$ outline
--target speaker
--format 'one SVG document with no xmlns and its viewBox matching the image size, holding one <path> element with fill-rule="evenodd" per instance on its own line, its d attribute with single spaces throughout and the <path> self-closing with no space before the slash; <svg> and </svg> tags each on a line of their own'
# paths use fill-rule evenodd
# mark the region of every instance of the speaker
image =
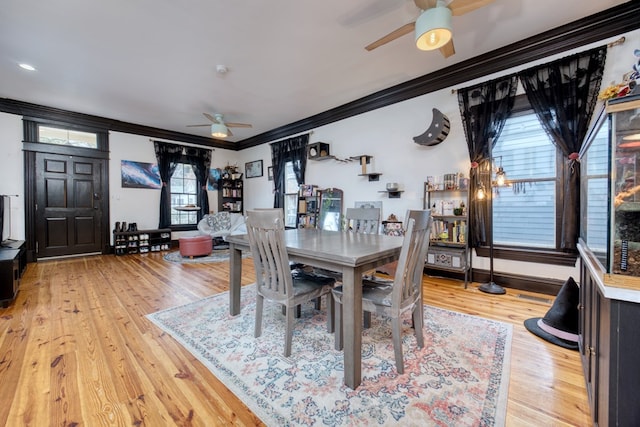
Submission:
<svg viewBox="0 0 640 427">
<path fill-rule="evenodd" d="M 330 148 L 328 143 L 317 142 L 308 145 L 307 153 L 309 159 L 316 159 L 329 156 L 330 154 Z"/>
</svg>

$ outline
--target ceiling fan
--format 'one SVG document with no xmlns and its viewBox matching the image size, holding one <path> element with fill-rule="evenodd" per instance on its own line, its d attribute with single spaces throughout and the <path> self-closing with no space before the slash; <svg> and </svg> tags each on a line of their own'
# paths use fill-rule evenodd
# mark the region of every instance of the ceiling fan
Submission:
<svg viewBox="0 0 640 427">
<path fill-rule="evenodd" d="M 213 115 L 206 113 L 202 114 L 213 123 L 207 124 L 187 125 L 187 127 L 192 127 L 211 126 L 211 135 L 214 137 L 223 138 L 229 136 L 233 136 L 233 133 L 228 129 L 231 127 L 246 128 L 250 128 L 253 126 L 251 124 L 239 123 L 225 122 L 222 114 L 217 113 Z"/>
<path fill-rule="evenodd" d="M 416 46 L 421 50 L 432 50 L 439 49 L 445 58 L 455 53 L 452 35 L 451 17 L 467 13 L 489 4 L 496 0 L 454 0 L 447 4 L 442 0 L 413 0 L 416 5 L 422 12 L 416 21 L 404 25 L 365 47 L 368 52 L 414 31 L 415 35 Z"/>
</svg>

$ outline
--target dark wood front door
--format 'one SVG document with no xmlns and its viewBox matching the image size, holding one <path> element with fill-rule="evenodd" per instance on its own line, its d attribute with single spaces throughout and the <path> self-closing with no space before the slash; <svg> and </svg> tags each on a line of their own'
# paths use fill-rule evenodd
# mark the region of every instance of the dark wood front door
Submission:
<svg viewBox="0 0 640 427">
<path fill-rule="evenodd" d="M 107 166 L 103 159 L 45 153 L 36 153 L 36 202 L 35 217 L 36 253 L 38 258 L 46 257 L 74 255 L 101 252 L 103 247 L 102 218 L 103 213 L 102 192 L 103 168 Z"/>
</svg>

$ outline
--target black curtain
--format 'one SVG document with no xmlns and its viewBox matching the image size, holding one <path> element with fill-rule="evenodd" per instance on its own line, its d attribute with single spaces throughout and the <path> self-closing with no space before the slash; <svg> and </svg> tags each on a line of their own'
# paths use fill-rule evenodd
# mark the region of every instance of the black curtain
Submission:
<svg viewBox="0 0 640 427">
<path fill-rule="evenodd" d="M 580 224 L 580 191 L 579 187 L 580 167 L 578 160 L 578 153 L 585 138 L 600 88 L 606 56 L 606 46 L 603 46 L 522 71 L 518 74 L 530 103 L 544 129 L 554 143 L 562 152 L 566 158 L 561 175 L 564 182 L 563 195 L 561 239 L 560 244 L 561 250 L 576 251 Z"/>
<path fill-rule="evenodd" d="M 487 198 L 480 200 L 476 198 L 477 189 L 480 185 L 484 186 L 486 192 L 491 192 L 491 161 L 489 154 L 489 145 L 494 146 L 514 105 L 517 86 L 517 75 L 510 75 L 470 87 L 458 90 L 458 100 L 471 163 L 469 190 L 469 232 L 470 246 L 475 247 L 487 242 L 487 219 L 489 215 L 488 209 Z"/>
<path fill-rule="evenodd" d="M 199 222 L 203 215 L 209 213 L 209 203 L 207 189 L 207 183 L 211 161 L 212 154 L 210 149 L 205 149 L 193 147 L 185 147 L 185 157 L 187 162 L 191 165 L 197 180 L 197 205 L 201 208 L 198 212 L 197 218 Z"/>
<path fill-rule="evenodd" d="M 154 146 L 159 172 L 162 184 L 159 211 L 159 228 L 168 228 L 171 224 L 171 213 L 170 192 L 169 183 L 177 165 L 180 161 L 182 157 L 183 146 L 158 141 L 154 141 Z"/>
<path fill-rule="evenodd" d="M 285 164 L 289 161 L 293 162 L 293 167 L 298 185 L 304 183 L 307 158 L 307 146 L 309 138 L 309 134 L 305 134 L 299 136 L 276 142 L 271 144 L 273 174 L 274 184 L 274 208 L 279 208 L 283 207 L 285 172 Z"/>
</svg>

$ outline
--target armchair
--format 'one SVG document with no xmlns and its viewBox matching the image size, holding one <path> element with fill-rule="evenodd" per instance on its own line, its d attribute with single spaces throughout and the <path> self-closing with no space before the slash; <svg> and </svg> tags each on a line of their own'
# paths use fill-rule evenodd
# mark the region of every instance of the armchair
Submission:
<svg viewBox="0 0 640 427">
<path fill-rule="evenodd" d="M 214 247 L 223 243 L 228 235 L 246 234 L 247 232 L 244 216 L 238 213 L 232 213 L 224 211 L 216 213 L 204 215 L 202 219 L 198 223 L 197 227 L 200 233 L 211 236 L 214 240 Z"/>
</svg>

